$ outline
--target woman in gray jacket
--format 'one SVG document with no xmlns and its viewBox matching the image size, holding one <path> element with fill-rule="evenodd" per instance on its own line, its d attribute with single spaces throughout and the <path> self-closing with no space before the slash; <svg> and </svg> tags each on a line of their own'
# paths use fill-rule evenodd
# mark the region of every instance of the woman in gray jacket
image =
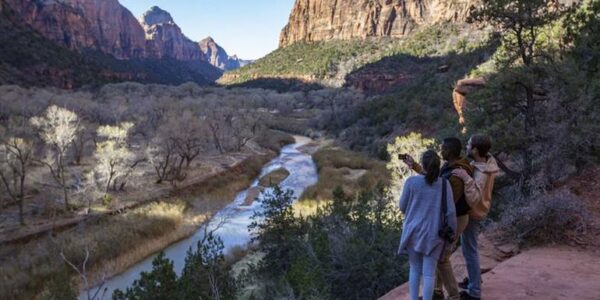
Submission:
<svg viewBox="0 0 600 300">
<path fill-rule="evenodd" d="M 410 266 L 409 281 L 410 300 L 418 300 L 421 276 L 423 278 L 423 300 L 432 300 L 436 278 L 436 267 L 444 246 L 444 241 L 439 235 L 442 219 L 442 195 L 443 183 L 446 179 L 439 177 L 440 171 L 440 159 L 435 151 L 429 150 L 422 154 L 421 162 L 426 175 L 417 175 L 409 177 L 405 182 L 399 205 L 404 215 L 403 230 L 399 249 L 399 253 L 408 253 Z M 455 207 L 450 184 L 446 182 L 446 216 L 449 226 L 456 232 L 456 220 Z"/>
</svg>

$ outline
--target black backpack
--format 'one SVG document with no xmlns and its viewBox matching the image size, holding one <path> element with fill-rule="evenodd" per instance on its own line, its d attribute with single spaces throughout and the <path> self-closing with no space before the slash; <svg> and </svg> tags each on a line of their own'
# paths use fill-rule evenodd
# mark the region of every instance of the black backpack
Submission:
<svg viewBox="0 0 600 300">
<path fill-rule="evenodd" d="M 454 201 L 456 204 L 456 214 L 458 217 L 466 215 L 471 209 L 466 200 L 466 198 L 464 192 L 460 199 Z M 452 174 L 453 168 L 447 167 L 447 166 L 442 169 L 440 177 L 441 177 L 449 181 Z"/>
<path fill-rule="evenodd" d="M 452 244 L 455 240 L 455 234 L 454 230 L 450 227 L 448 223 L 447 212 L 448 208 L 447 207 L 447 180 L 442 177 L 443 184 L 442 185 L 442 189 L 441 218 L 440 228 L 438 234 L 443 239 L 446 244 Z"/>
</svg>

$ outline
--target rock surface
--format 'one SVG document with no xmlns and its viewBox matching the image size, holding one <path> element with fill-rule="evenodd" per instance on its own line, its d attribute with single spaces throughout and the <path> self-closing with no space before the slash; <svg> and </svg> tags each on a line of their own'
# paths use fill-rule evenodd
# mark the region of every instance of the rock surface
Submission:
<svg viewBox="0 0 600 300">
<path fill-rule="evenodd" d="M 74 50 L 91 49 L 99 50 L 104 53 L 110 54 L 119 59 L 141 58 L 146 56 L 144 30 L 132 14 L 116 0 L 63 0 L 59 1 L 49 0 L 36 1 L 30 0 L 5 0 L 9 5 L 31 26 L 45 37 L 59 44 Z"/>
<path fill-rule="evenodd" d="M 155 58 L 162 58 L 167 57 L 185 61 L 198 60 L 203 60 L 207 61 L 205 57 L 196 43 L 186 37 L 183 33 L 181 29 L 174 21 L 170 14 L 156 6 L 154 6 L 142 16 L 141 21 L 145 31 L 146 47 L 147 56 Z"/>
<path fill-rule="evenodd" d="M 338 39 L 357 39 L 371 37 L 399 37 L 404 36 L 421 26 L 450 21 L 460 22 L 466 20 L 470 6 L 475 4 L 478 0 L 460 0 L 454 1 L 444 0 L 343 0 L 297 0 L 287 24 L 280 35 L 280 47 L 284 47 L 299 41 L 311 42 Z"/>
<path fill-rule="evenodd" d="M 559 247 L 549 247 L 529 250 L 502 263 L 488 273 L 483 276 L 483 298 L 487 299 L 508 300 L 542 299 L 566 299 L 595 300 L 600 299 L 600 256 L 575 249 Z"/>
<path fill-rule="evenodd" d="M 596 253 L 568 247 L 550 247 L 530 249 L 511 258 L 507 258 L 515 249 L 511 247 L 498 247 L 490 248 L 491 243 L 483 241 L 481 255 L 483 299 L 514 300 L 537 299 L 561 300 L 576 299 L 588 300 L 597 299 L 600 294 L 600 268 L 600 256 Z M 462 280 L 466 275 L 464 260 L 459 251 L 453 255 L 452 260 L 457 280 Z M 408 285 L 404 284 L 379 299 L 392 300 L 408 299 Z M 506 248 L 503 252 L 500 248 Z"/>
<path fill-rule="evenodd" d="M 472 79 L 464 79 L 458 81 L 455 88 L 453 92 L 453 100 L 455 109 L 459 116 L 459 123 L 463 126 L 465 123 L 464 109 L 467 104 L 467 95 L 476 91 L 486 86 L 486 81 L 482 78 L 474 78 Z"/>
<path fill-rule="evenodd" d="M 170 14 L 156 6 L 152 7 L 138 20 L 124 7 L 116 0 L 6 0 L 4 1 L 29 25 L 44 37 L 62 46 L 78 51 L 89 50 L 96 50 L 122 60 L 139 59 L 159 59 L 168 58 L 180 61 L 205 61 L 222 70 L 231 70 L 239 67 L 246 62 L 235 57 L 231 57 L 211 39 L 203 49 L 203 42 L 199 43 L 193 41 L 185 36 Z"/>
<path fill-rule="evenodd" d="M 510 245 L 496 245 L 483 234 L 479 236 L 480 256 L 480 261 L 482 273 L 485 273 L 493 269 L 503 261 L 514 255 L 516 251 L 514 246 Z M 460 281 L 467 276 L 466 268 L 460 247 L 452 256 L 451 260 L 456 279 Z M 405 283 L 382 297 L 378 300 L 391 300 L 408 299 L 409 294 L 408 289 L 408 284 Z M 496 298 L 488 298 L 492 300 Z"/>
<path fill-rule="evenodd" d="M 198 43 L 200 49 L 204 56 L 204 59 L 210 63 L 214 66 L 223 70 L 233 70 L 241 67 L 241 63 L 240 59 L 235 56 L 229 56 L 225 50 L 220 46 L 216 43 L 212 37 L 207 37 Z"/>
</svg>

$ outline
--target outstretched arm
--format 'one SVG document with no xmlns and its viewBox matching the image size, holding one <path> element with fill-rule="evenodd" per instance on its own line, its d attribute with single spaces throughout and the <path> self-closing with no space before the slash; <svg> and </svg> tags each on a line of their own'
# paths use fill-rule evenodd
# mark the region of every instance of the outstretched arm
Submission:
<svg viewBox="0 0 600 300">
<path fill-rule="evenodd" d="M 422 167 L 419 163 L 415 162 L 413 158 L 409 155 L 408 154 L 404 160 L 403 160 L 406 165 L 411 169 L 416 172 L 420 174 L 424 174 L 424 171 Z"/>
</svg>

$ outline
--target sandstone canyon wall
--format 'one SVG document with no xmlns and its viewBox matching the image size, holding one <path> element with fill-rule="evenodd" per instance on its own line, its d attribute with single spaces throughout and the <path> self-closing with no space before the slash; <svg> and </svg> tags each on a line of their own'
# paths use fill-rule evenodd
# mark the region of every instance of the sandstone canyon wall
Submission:
<svg viewBox="0 0 600 300">
<path fill-rule="evenodd" d="M 233 70 L 239 68 L 241 65 L 241 63 L 237 56 L 229 56 L 225 50 L 220 46 L 216 43 L 212 37 L 207 37 L 198 43 L 200 49 L 204 55 L 204 57 L 208 62 L 217 67 L 224 70 Z"/>
<path fill-rule="evenodd" d="M 96 49 L 120 59 L 142 58 L 146 56 L 144 30 L 133 15 L 116 0 L 5 0 L 19 15 L 22 19 L 45 37 L 72 50 L 91 49 Z"/>
<path fill-rule="evenodd" d="M 145 13 L 139 21 L 124 7 L 116 0 L 4 0 L 24 21 L 46 38 L 58 44 L 73 50 L 80 51 L 88 49 L 96 50 L 122 60 L 137 59 L 160 59 L 167 58 L 182 61 L 202 61 L 207 62 L 222 70 L 228 70 L 239 68 L 240 64 L 237 58 L 230 58 L 226 52 L 211 39 L 207 47 L 203 47 L 203 42 L 199 43 L 193 41 L 186 37 L 169 13 L 155 6 Z"/>
<path fill-rule="evenodd" d="M 284 47 L 299 41 L 311 42 L 338 39 L 362 39 L 370 37 L 402 37 L 421 26 L 434 24 L 449 21 L 459 22 L 465 20 L 468 15 L 469 9 L 478 0 L 296 0 L 289 22 L 282 31 L 280 38 L 280 47 Z"/>
<path fill-rule="evenodd" d="M 174 21 L 170 14 L 158 7 L 154 6 L 143 15 L 141 22 L 146 34 L 148 56 L 156 58 L 170 57 L 179 60 L 206 60 L 196 43 L 186 37 L 180 28 Z"/>
</svg>

